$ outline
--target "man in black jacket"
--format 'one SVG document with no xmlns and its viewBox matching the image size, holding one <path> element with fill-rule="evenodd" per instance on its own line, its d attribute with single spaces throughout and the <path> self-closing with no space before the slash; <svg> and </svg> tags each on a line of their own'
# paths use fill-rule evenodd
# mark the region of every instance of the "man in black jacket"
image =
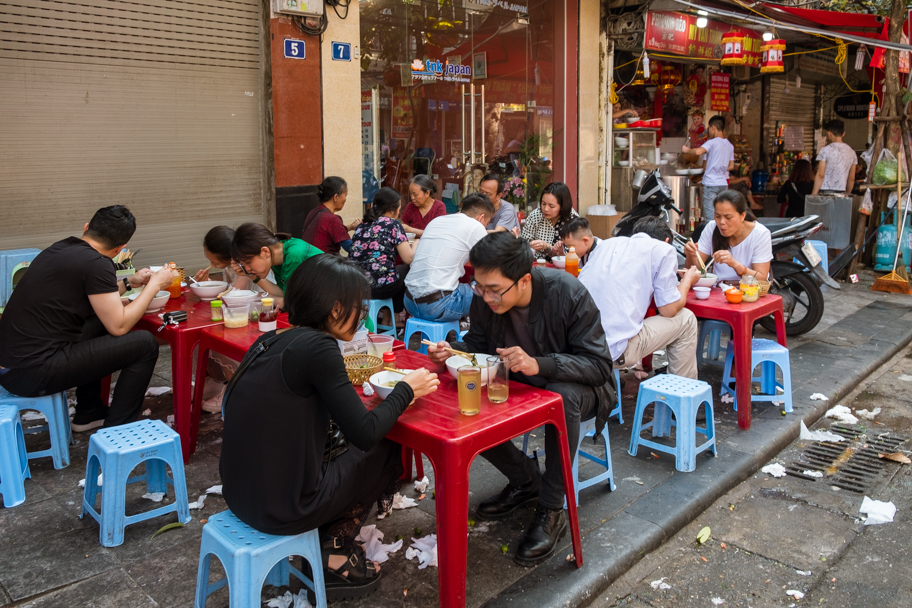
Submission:
<svg viewBox="0 0 912 608">
<path fill-rule="evenodd" d="M 527 243 L 509 233 L 491 233 L 475 245 L 470 252 L 470 262 L 475 271 L 474 296 L 470 311 L 470 329 L 463 342 L 452 344 L 453 348 L 470 352 L 502 355 L 511 371 L 511 379 L 561 394 L 563 400 L 571 459 L 576 453 L 581 421 L 596 416 L 598 432 L 604 427 L 609 413 L 617 401 L 610 358 L 598 308 L 582 284 L 565 271 L 533 268 L 533 254 Z M 567 520 L 563 510 L 564 484 L 558 453 L 559 446 L 554 428 L 549 425 L 546 429 L 545 453 L 549 455 L 544 475 L 540 473 L 537 463 L 508 441 L 481 454 L 508 478 L 509 483 L 501 493 L 482 502 L 477 509 L 477 517 L 488 520 L 503 518 L 526 504 L 538 502 L 537 512 L 515 556 L 515 562 L 525 566 L 533 566 L 549 558 L 567 530 Z M 428 348 L 430 359 L 439 365 L 450 356 L 443 350 L 451 345 L 442 342 Z"/>
</svg>

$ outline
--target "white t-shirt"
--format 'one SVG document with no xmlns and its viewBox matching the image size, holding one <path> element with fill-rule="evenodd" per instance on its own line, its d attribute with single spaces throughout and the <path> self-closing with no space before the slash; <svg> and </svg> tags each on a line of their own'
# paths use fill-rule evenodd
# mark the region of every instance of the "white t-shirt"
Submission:
<svg viewBox="0 0 912 608">
<path fill-rule="evenodd" d="M 702 184 L 706 186 L 726 186 L 728 183 L 729 173 L 728 169 L 730 162 L 734 161 L 734 147 L 727 139 L 718 137 L 710 139 L 703 143 L 700 147 L 706 149 L 706 165 L 702 181 Z"/>
<path fill-rule="evenodd" d="M 818 153 L 817 160 L 826 162 L 824 177 L 820 190 L 828 190 L 842 192 L 846 191 L 850 169 L 857 163 L 856 154 L 850 146 L 841 142 L 834 142 L 823 147 Z"/>
<path fill-rule="evenodd" d="M 732 257 L 741 264 L 752 268 L 754 264 L 770 262 L 773 258 L 771 239 L 771 233 L 761 222 L 754 222 L 754 227 L 745 240 L 730 250 Z M 716 228 L 716 222 L 713 220 L 708 223 L 700 237 L 697 250 L 708 255 L 712 255 L 712 235 Z M 725 264 L 715 263 L 711 272 L 721 280 L 731 281 L 741 279 L 733 268 Z"/>
<path fill-rule="evenodd" d="M 628 237 L 617 237 L 599 241 L 598 247 L 590 253 L 588 261 L 579 274 L 579 279 L 591 294 L 599 310 L 612 359 L 617 360 L 626 350 L 629 340 L 641 331 L 646 313 L 653 298 L 657 307 L 679 302 L 681 296 L 678 290 L 677 256 L 674 248 L 669 244 L 641 233 Z"/>
<path fill-rule="evenodd" d="M 405 281 L 407 289 L 413 298 L 419 298 L 439 290 L 452 291 L 457 288 L 459 278 L 464 275 L 464 267 L 469 257 L 469 251 L 476 243 L 487 235 L 485 226 L 476 220 L 460 213 L 437 217 L 429 223 L 420 239 L 408 274 Z"/>
</svg>

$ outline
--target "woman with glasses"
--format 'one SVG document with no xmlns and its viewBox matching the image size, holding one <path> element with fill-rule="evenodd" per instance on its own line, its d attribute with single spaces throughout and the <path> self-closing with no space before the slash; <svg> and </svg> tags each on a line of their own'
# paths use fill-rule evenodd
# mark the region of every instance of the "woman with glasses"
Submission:
<svg viewBox="0 0 912 608">
<path fill-rule="evenodd" d="M 564 255 L 564 247 L 559 235 L 561 227 L 573 218 L 579 216 L 573 208 L 572 196 L 567 185 L 561 182 L 553 182 L 546 185 L 542 192 L 539 208 L 532 211 L 526 219 L 522 231 L 522 238 L 528 242 L 535 253 L 536 258 L 547 259 L 551 257 Z"/>
<path fill-rule="evenodd" d="M 336 340 L 350 341 L 359 327 L 370 288 L 359 267 L 339 256 L 319 255 L 304 261 L 291 276 L 286 287 L 286 306 L 292 328 L 266 332 L 248 352 L 245 362 L 263 341 L 270 341 L 269 349 L 256 356 L 238 374 L 224 405 L 225 416 L 220 464 L 224 498 L 232 512 L 255 529 L 268 534 L 291 535 L 319 529 L 327 594 L 330 601 L 359 598 L 375 589 L 379 582 L 379 565 L 366 559 L 364 549 L 354 541 L 376 501 L 379 516 L 389 515 L 402 471 L 400 446 L 384 438 L 412 400 L 435 391 L 439 383 L 436 375 L 422 368 L 403 377 L 387 398 L 368 412 L 349 379 Z M 330 431 L 333 422 L 348 442 L 342 449 Z"/>
<path fill-rule="evenodd" d="M 276 297 L 282 297 L 287 283 L 292 274 L 304 260 L 324 252 L 302 240 L 283 234 L 275 234 L 263 225 L 255 223 L 244 223 L 236 230 L 231 245 L 231 254 L 234 261 L 232 268 L 235 272 L 250 277 L 259 288 Z M 276 282 L 266 278 L 272 270 Z"/>
</svg>

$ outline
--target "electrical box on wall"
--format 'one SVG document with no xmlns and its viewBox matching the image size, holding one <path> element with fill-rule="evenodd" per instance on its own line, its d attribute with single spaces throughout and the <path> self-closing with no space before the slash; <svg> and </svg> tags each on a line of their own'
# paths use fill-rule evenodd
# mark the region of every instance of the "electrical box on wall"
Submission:
<svg viewBox="0 0 912 608">
<path fill-rule="evenodd" d="M 324 12 L 323 0 L 273 0 L 273 8 L 274 12 L 287 15 L 308 16 L 322 16 Z"/>
</svg>

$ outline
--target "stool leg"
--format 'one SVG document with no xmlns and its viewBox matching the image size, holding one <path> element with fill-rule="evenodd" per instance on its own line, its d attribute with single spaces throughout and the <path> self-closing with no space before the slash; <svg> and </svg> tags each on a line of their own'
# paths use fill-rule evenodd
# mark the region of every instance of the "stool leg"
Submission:
<svg viewBox="0 0 912 608">
<path fill-rule="evenodd" d="M 186 524 L 190 522 L 191 518 L 189 511 L 189 502 L 179 437 L 175 437 L 175 444 L 174 459 L 168 462 L 171 467 L 176 510 L 179 522 Z"/>
<path fill-rule="evenodd" d="M 721 344 L 721 330 L 713 330 L 709 332 L 708 358 L 713 361 L 717 361 L 718 360 Z"/>
<path fill-rule="evenodd" d="M 103 487 L 101 493 L 101 517 L 99 535 L 101 544 L 106 547 L 114 547 L 122 545 L 124 541 L 125 516 L 125 498 L 127 479 L 130 471 L 122 472 L 119 467 L 117 458 L 107 458 L 106 467 L 100 472 L 104 475 Z M 87 475 L 86 486 L 93 482 Z"/>
<path fill-rule="evenodd" d="M 17 417 L 2 424 L 2 434 L 7 439 L 0 442 L 0 491 L 2 491 L 4 507 L 9 508 L 22 504 L 26 498 L 24 483 L 24 477 L 30 476 L 21 425 L 17 424 Z M 23 468 L 23 458 L 25 463 Z"/>
<path fill-rule="evenodd" d="M 261 574 L 257 571 L 255 561 L 248 551 L 240 551 L 235 554 L 230 566 L 231 572 L 226 567 L 229 583 L 229 608 L 249 608 L 261 606 L 261 598 L 262 588 L 265 581 L 265 574 Z"/>
<path fill-rule="evenodd" d="M 706 436 L 708 441 L 713 441 L 710 448 L 714 456 L 717 456 L 717 444 L 715 436 L 714 411 L 713 405 L 711 399 L 704 399 L 703 404 L 705 409 L 706 427 Z"/>
<path fill-rule="evenodd" d="M 321 555 L 318 539 L 318 534 L 309 534 L 304 543 L 304 552 L 303 559 L 311 565 L 313 588 L 316 598 L 316 608 L 327 608 L 327 601 Z"/>
<path fill-rule="evenodd" d="M 776 392 L 776 365 L 774 361 L 764 360 L 761 364 L 761 393 L 768 395 L 774 395 Z"/>
<path fill-rule="evenodd" d="M 671 413 L 670 409 L 666 403 L 661 401 L 656 401 L 654 405 L 654 417 L 652 431 L 652 437 L 669 437 L 671 428 Z"/>
<path fill-rule="evenodd" d="M 648 404 L 644 404 L 645 399 L 641 396 L 638 396 L 632 427 L 630 445 L 628 450 L 628 454 L 635 457 L 637 454 L 642 424 L 642 416 L 643 418 L 645 408 Z"/>
<path fill-rule="evenodd" d="M 194 608 L 205 608 L 207 598 L 210 592 L 209 585 L 209 580 L 210 564 L 212 555 L 201 549 L 198 564 L 197 584 L 194 604 Z"/>
<path fill-rule="evenodd" d="M 167 477 L 165 461 L 155 458 L 145 461 L 145 477 L 147 492 L 152 493 L 159 492 L 168 494 L 167 481 Z"/>
<path fill-rule="evenodd" d="M 676 450 L 676 470 L 683 472 L 691 472 L 695 470 L 696 466 L 696 409 L 690 411 L 688 415 L 682 415 L 681 409 L 675 412 L 677 423 Z"/>
<path fill-rule="evenodd" d="M 52 456 L 53 465 L 55 469 L 60 469 L 65 468 L 70 465 L 69 448 L 71 441 L 71 430 L 69 422 L 68 411 L 65 398 L 61 397 L 62 393 L 52 396 L 53 404 L 53 408 L 56 413 L 54 416 L 47 416 L 48 420 L 48 430 L 50 435 Z"/>
<path fill-rule="evenodd" d="M 782 387 L 784 392 L 782 396 L 786 413 L 793 413 L 792 390 L 789 360 L 787 358 L 781 365 L 783 378 Z"/>
<path fill-rule="evenodd" d="M 288 558 L 284 557 L 277 562 L 269 572 L 266 577 L 265 584 L 275 587 L 287 586 L 289 583 L 289 575 Z"/>
</svg>

